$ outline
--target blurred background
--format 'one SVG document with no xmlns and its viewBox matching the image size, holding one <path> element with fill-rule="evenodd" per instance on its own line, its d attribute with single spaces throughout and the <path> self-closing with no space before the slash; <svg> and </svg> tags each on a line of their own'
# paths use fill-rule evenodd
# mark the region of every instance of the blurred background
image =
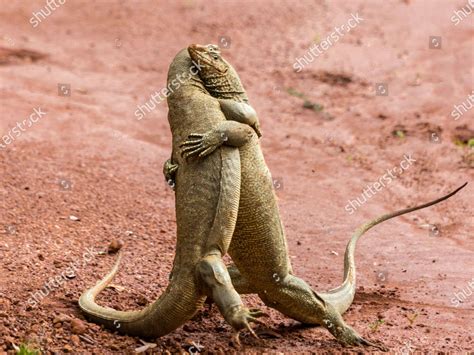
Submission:
<svg viewBox="0 0 474 355">
<path fill-rule="evenodd" d="M 175 234 L 174 195 L 161 176 L 162 165 L 172 150 L 166 102 L 152 97 L 166 86 L 167 68 L 178 51 L 193 43 L 218 43 L 225 58 L 236 68 L 262 123 L 262 148 L 273 176 L 295 273 L 320 290 L 337 286 L 342 278 L 344 246 L 356 226 L 380 214 L 435 199 L 465 182 L 472 182 L 458 195 L 440 205 L 393 220 L 368 233 L 358 246 L 359 287 L 354 304 L 345 319 L 366 337 L 384 341 L 394 353 L 418 350 L 472 351 L 474 318 L 473 242 L 474 92 L 474 4 L 469 0 L 313 1 L 164 1 L 0 0 L 0 353 L 24 346 L 43 351 L 72 352 L 133 352 L 143 344 L 136 338 L 116 335 L 84 320 L 76 303 L 81 292 L 109 269 L 115 257 L 107 252 L 125 243 L 123 268 L 115 283 L 122 286 L 105 290 L 99 302 L 121 309 L 139 309 L 156 298 L 165 289 L 174 253 Z M 259 340 L 243 336 L 244 351 L 312 351 L 343 350 L 324 329 L 303 327 L 269 309 L 268 326 L 280 335 Z M 181 329 L 160 339 L 148 351 L 229 351 L 230 330 L 216 310 L 204 310 Z M 73 264 L 77 271 L 52 288 L 47 286 L 48 279 L 62 275 Z M 245 296 L 246 304 L 265 308 L 256 296 Z M 382 179 L 386 184 L 373 193 L 373 186 Z M 390 171 L 397 171 L 389 183 L 383 177 Z M 92 259 L 83 256 L 92 249 Z"/>
</svg>

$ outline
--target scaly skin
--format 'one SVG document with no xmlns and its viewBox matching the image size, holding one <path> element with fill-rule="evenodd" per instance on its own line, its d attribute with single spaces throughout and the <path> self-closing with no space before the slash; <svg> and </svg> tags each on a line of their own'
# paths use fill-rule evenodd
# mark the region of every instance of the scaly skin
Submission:
<svg viewBox="0 0 474 355">
<path fill-rule="evenodd" d="M 356 242 L 367 230 L 388 219 L 438 203 L 450 197 L 466 185 L 439 199 L 426 204 L 388 214 L 366 223 L 357 230 L 347 245 L 345 256 L 344 279 L 342 286 L 325 293 L 317 293 L 304 281 L 293 275 L 288 253 L 286 240 L 278 209 L 271 176 L 265 161 L 257 139 L 255 135 L 249 143 L 239 148 L 241 161 L 241 180 L 240 203 L 236 227 L 229 250 L 236 267 L 229 268 L 232 282 L 239 293 L 257 293 L 267 306 L 271 307 L 294 319 L 307 324 L 318 324 L 327 328 L 339 342 L 345 345 L 369 345 L 385 350 L 384 345 L 372 343 L 358 335 L 356 331 L 346 324 L 341 316 L 351 305 L 355 293 L 356 277 L 354 257 Z M 225 99 L 225 115 L 228 120 L 233 120 L 237 117 L 246 117 L 245 112 L 250 112 L 245 107 L 247 101 L 241 99 L 246 96 L 237 74 L 232 70 L 225 69 L 229 64 L 221 57 L 215 45 L 192 45 L 188 49 L 193 60 L 199 64 L 201 78 L 209 92 L 222 103 Z M 194 142 L 202 149 L 206 149 L 206 143 L 198 140 Z M 205 134 L 211 134 L 212 128 Z M 200 154 L 201 159 L 206 154 Z"/>
<path fill-rule="evenodd" d="M 257 318 L 264 315 L 261 311 L 244 307 L 239 295 L 234 289 L 222 258 L 227 252 L 234 230 L 239 206 L 241 168 L 238 147 L 245 145 L 255 134 L 252 128 L 239 122 L 226 121 L 218 101 L 208 94 L 196 72 L 191 70 L 192 63 L 187 50 L 182 50 L 175 58 L 168 72 L 168 88 L 175 89 L 168 99 L 169 121 L 173 136 L 173 157 L 165 166 L 164 173 L 176 180 L 176 205 L 177 237 L 176 252 L 169 285 L 159 299 L 141 311 L 124 312 L 96 305 L 95 298 L 112 280 L 118 269 L 120 257 L 111 272 L 90 289 L 84 292 L 79 301 L 80 307 L 91 320 L 123 333 L 151 338 L 167 334 L 189 320 L 201 307 L 207 296 L 211 296 L 226 320 L 234 328 L 236 341 L 241 330 L 248 329 L 253 334 L 250 322 L 260 322 Z M 205 155 L 210 154 L 205 161 L 187 160 L 186 155 L 202 152 L 194 149 L 185 151 L 184 157 L 175 153 L 180 149 L 179 144 L 189 135 L 191 143 L 198 138 L 206 143 Z M 188 77 L 178 89 L 176 77 Z M 191 133 L 207 130 L 213 128 L 211 133 L 204 135 L 195 135 Z"/>
</svg>

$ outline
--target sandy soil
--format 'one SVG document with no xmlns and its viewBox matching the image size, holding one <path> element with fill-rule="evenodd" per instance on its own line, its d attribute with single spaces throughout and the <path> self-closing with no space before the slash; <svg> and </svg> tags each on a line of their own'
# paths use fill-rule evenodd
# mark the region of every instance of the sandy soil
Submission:
<svg viewBox="0 0 474 355">
<path fill-rule="evenodd" d="M 139 121 L 133 112 L 165 86 L 167 68 L 177 51 L 191 43 L 221 42 L 225 56 L 238 70 L 263 124 L 262 147 L 274 177 L 295 272 L 319 291 L 337 286 L 342 277 L 342 252 L 351 233 L 359 224 L 383 213 L 433 199 L 467 181 L 472 183 L 461 193 L 443 204 L 379 225 L 360 242 L 357 253 L 359 287 L 353 306 L 344 318 L 366 337 L 383 341 L 393 352 L 407 354 L 414 350 L 473 352 L 474 307 L 473 208 L 474 151 L 465 144 L 473 135 L 473 109 L 454 119 L 454 105 L 469 106 L 474 74 L 474 30 L 472 14 L 461 21 L 451 19 L 456 9 L 468 8 L 467 0 L 443 1 L 420 0 L 390 1 L 221 1 L 67 1 L 34 27 L 33 13 L 47 8 L 45 1 L 0 0 L 0 133 L 4 147 L 0 147 L 0 353 L 10 353 L 22 342 L 44 352 L 105 353 L 130 353 L 143 344 L 136 338 L 118 335 L 85 321 L 76 302 L 83 288 L 90 286 L 111 267 L 115 256 L 104 254 L 112 240 L 125 242 L 124 266 L 114 284 L 123 286 L 106 290 L 99 302 L 125 310 L 143 307 L 164 291 L 174 252 L 175 234 L 174 195 L 162 179 L 161 166 L 170 153 L 171 142 L 165 101 Z M 256 341 L 243 335 L 244 352 L 344 351 L 323 328 L 306 328 L 263 306 L 256 296 L 247 296 L 244 301 L 269 312 L 268 326 L 280 335 Z M 231 352 L 230 330 L 216 310 L 204 310 L 177 331 L 157 340 L 153 351 Z M 357 13 L 363 20 L 297 73 L 293 67 L 296 58 L 304 57 L 313 43 L 323 40 Z M 347 200 L 361 199 L 361 192 L 403 161 L 405 154 L 416 160 L 393 180 L 350 214 Z M 33 298 L 51 277 L 58 279 L 51 292 L 37 300 Z"/>
</svg>

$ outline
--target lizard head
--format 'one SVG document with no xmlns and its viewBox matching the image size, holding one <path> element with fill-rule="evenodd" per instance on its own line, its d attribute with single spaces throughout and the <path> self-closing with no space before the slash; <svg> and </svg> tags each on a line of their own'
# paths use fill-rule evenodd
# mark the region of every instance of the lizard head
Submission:
<svg viewBox="0 0 474 355">
<path fill-rule="evenodd" d="M 229 69 L 229 64 L 221 57 L 220 48 L 216 45 L 211 44 L 205 45 L 193 44 L 188 47 L 188 51 L 191 58 L 199 70 L 201 75 L 208 77 L 208 76 L 212 77 L 225 75 Z"/>
</svg>

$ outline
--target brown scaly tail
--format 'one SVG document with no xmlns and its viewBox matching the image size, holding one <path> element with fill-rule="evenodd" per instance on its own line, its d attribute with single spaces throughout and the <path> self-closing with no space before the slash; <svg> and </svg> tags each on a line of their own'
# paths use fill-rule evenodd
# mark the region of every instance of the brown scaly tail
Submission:
<svg viewBox="0 0 474 355">
<path fill-rule="evenodd" d="M 366 223 L 361 226 L 355 231 L 347 245 L 344 258 L 344 280 L 342 285 L 325 293 L 318 293 L 324 300 L 330 303 L 342 314 L 349 308 L 353 301 L 356 287 L 356 270 L 354 257 L 356 244 L 359 238 L 370 229 L 378 224 L 395 217 L 418 210 L 434 205 L 447 199 L 454 195 L 466 186 L 467 182 L 452 192 L 442 197 L 430 202 L 410 208 L 404 209 L 384 215 Z"/>
<path fill-rule="evenodd" d="M 98 305 L 95 301 L 96 296 L 109 285 L 118 271 L 121 258 L 120 253 L 111 271 L 93 287 L 85 291 L 81 296 L 79 300 L 79 305 L 81 309 L 86 315 L 87 318 L 97 323 L 105 325 L 109 329 L 116 330 L 121 333 L 148 338 L 152 338 L 159 337 L 168 333 L 179 327 L 186 321 L 192 317 L 199 308 L 198 304 L 204 303 L 204 298 L 195 291 L 193 273 L 178 275 L 170 281 L 170 284 L 164 293 L 156 301 L 140 311 L 119 311 L 111 308 Z"/>
</svg>

